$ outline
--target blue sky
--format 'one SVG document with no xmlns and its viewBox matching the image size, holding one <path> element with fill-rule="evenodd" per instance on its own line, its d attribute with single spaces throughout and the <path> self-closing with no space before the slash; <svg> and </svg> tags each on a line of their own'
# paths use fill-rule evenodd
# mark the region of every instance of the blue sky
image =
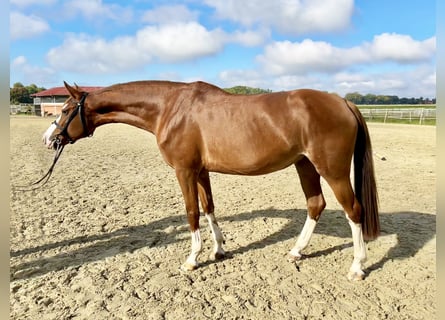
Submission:
<svg viewBox="0 0 445 320">
<path fill-rule="evenodd" d="M 10 85 L 20 82 L 26 85 L 33 83 L 48 88 L 62 85 L 63 80 L 81 85 L 104 86 L 116 83 L 144 79 L 182 81 L 202 80 L 224 87 L 244 85 L 280 91 L 306 87 L 344 94 L 357 91 L 361 93 L 392 94 L 402 97 L 436 97 L 436 1 L 359 0 L 188 0 L 184 1 L 146 0 L 126 1 L 108 0 L 10 0 Z"/>
</svg>

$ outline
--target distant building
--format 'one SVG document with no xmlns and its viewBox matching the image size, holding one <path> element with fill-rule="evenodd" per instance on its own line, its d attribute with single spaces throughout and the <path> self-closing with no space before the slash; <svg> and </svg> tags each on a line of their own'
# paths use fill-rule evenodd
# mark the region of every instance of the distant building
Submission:
<svg viewBox="0 0 445 320">
<path fill-rule="evenodd" d="M 36 115 L 44 117 L 47 116 L 56 116 L 61 114 L 61 110 L 65 101 L 69 98 L 69 93 L 65 87 L 55 87 L 31 95 L 33 98 L 33 102 Z M 104 87 L 87 87 L 83 86 L 79 89 L 86 92 L 91 92 L 102 88 Z"/>
</svg>

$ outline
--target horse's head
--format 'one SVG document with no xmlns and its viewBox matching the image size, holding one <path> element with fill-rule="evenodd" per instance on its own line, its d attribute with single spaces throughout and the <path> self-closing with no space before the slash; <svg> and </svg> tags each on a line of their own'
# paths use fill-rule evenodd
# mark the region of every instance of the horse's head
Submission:
<svg viewBox="0 0 445 320">
<path fill-rule="evenodd" d="M 54 147 L 56 149 L 61 146 L 69 143 L 73 143 L 79 139 L 85 137 L 90 136 L 92 129 L 88 127 L 88 117 L 85 108 L 85 104 L 88 93 L 81 91 L 76 84 L 76 88 L 69 86 L 65 81 L 64 84 L 70 95 L 70 96 L 65 102 L 63 106 L 61 115 L 53 122 L 43 135 L 43 141 L 48 148 Z"/>
</svg>

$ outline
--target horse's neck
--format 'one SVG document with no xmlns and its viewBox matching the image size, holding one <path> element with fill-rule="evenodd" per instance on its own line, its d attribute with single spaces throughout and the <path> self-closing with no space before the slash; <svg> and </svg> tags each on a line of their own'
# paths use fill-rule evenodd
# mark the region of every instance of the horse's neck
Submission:
<svg viewBox="0 0 445 320">
<path fill-rule="evenodd" d="M 121 88 L 117 87 L 116 89 L 103 91 L 92 95 L 90 106 L 92 112 L 93 122 L 95 127 L 110 123 L 124 123 L 155 133 L 159 116 L 164 106 L 164 99 L 166 98 L 161 95 L 155 95 L 146 88 L 142 90 L 128 90 L 128 87 Z"/>
</svg>

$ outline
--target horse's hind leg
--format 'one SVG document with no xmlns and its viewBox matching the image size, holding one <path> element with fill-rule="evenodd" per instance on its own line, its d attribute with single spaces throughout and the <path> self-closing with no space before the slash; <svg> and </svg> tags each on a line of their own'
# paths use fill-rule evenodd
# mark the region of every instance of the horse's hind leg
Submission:
<svg viewBox="0 0 445 320">
<path fill-rule="evenodd" d="M 198 181 L 198 189 L 199 197 L 201 201 L 202 208 L 208 221 L 211 230 L 212 236 L 214 242 L 213 259 L 221 259 L 225 257 L 225 252 L 222 247 L 224 241 L 222 233 L 215 218 L 214 213 L 214 206 L 209 175 L 209 171 L 204 170 L 199 174 Z"/>
<path fill-rule="evenodd" d="M 354 252 L 354 259 L 349 271 L 348 276 L 348 280 L 362 280 L 364 276 L 363 265 L 367 258 L 366 253 L 366 249 L 361 226 L 361 207 L 353 192 L 349 176 L 345 174 L 342 178 L 333 179 L 329 178 L 326 179 L 334 192 L 337 199 L 344 209 L 352 232 Z"/>
<path fill-rule="evenodd" d="M 322 192 L 320 181 L 320 177 L 313 165 L 305 156 L 295 164 L 300 180 L 301 185 L 307 201 L 307 217 L 305 223 L 296 243 L 292 250 L 289 252 L 288 259 L 290 262 L 294 262 L 302 257 L 301 251 L 307 247 L 321 213 L 326 205 Z"/>
</svg>

